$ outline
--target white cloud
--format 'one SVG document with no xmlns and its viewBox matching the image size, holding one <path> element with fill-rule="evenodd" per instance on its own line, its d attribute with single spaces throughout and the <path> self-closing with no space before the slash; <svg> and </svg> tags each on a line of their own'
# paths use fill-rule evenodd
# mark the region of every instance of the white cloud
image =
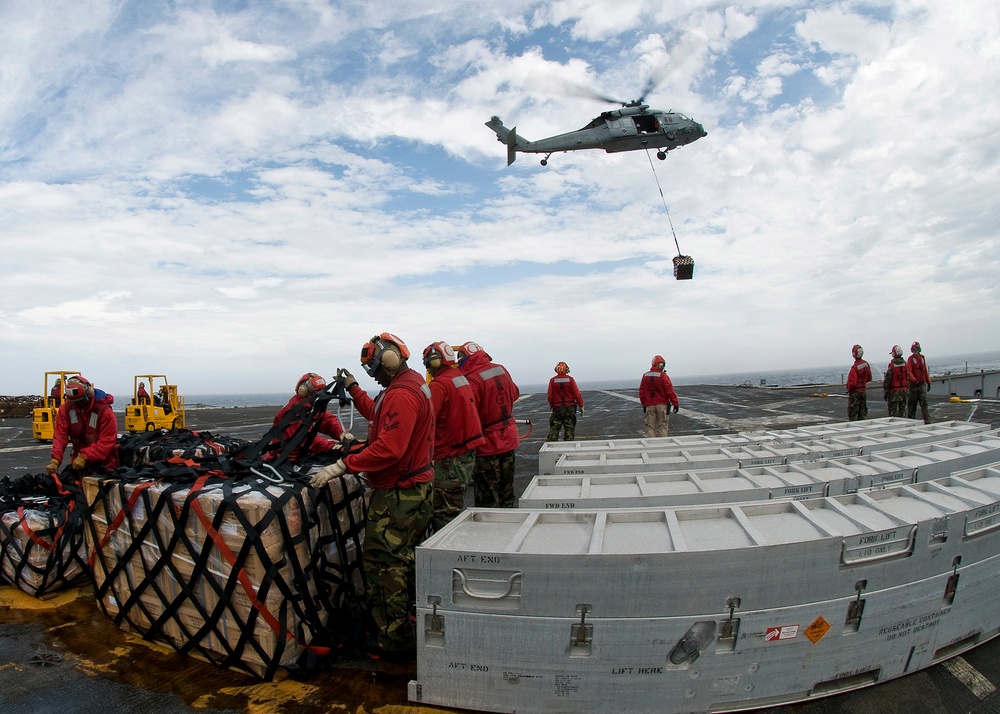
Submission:
<svg viewBox="0 0 1000 714">
<path fill-rule="evenodd" d="M 36 391 L 40 368 L 80 366 L 110 386 L 139 370 L 165 371 L 191 392 L 283 390 L 301 372 L 354 365 L 359 344 L 374 331 L 390 329 L 419 349 L 435 339 L 479 340 L 523 382 L 542 382 L 557 359 L 567 359 L 581 381 L 637 375 L 650 355 L 621 352 L 638 334 L 653 351 L 667 351 L 674 375 L 837 363 L 858 340 L 872 352 L 917 338 L 934 354 L 989 348 L 998 324 L 998 100 L 982 88 L 998 85 L 1000 12 L 985 0 L 949 5 L 918 2 L 867 14 L 863 5 L 829 4 L 817 9 L 776 1 L 746 9 L 703 2 L 678 7 L 640 0 L 614 4 L 531 0 L 494 7 L 431 1 L 380 13 L 368 3 L 247 2 L 239 11 L 155 8 L 125 18 L 110 4 L 66 4 L 61 13 L 21 0 L 0 8 L 0 238 L 5 270 L 0 317 L 5 372 L 0 393 Z M 609 106 L 531 77 L 548 77 L 629 99 L 664 65 L 668 70 L 648 101 L 703 120 L 710 135 L 658 162 L 642 153 L 557 153 L 544 170 L 530 154 L 505 168 L 505 149 L 482 123 L 496 113 L 532 140 L 578 128 Z M 682 250 L 697 261 L 694 281 L 673 281 L 670 258 L 678 251 L 649 165 L 653 164 Z M 176 337 L 167 356 L 146 337 Z M 77 363 L 60 364 L 71 347 Z"/>
</svg>

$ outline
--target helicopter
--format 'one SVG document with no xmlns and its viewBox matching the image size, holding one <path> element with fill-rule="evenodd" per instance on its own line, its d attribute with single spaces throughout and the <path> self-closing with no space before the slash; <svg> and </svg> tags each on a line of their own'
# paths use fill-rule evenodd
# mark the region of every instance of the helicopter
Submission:
<svg viewBox="0 0 1000 714">
<path fill-rule="evenodd" d="M 499 141 L 507 146 L 507 166 L 515 161 L 517 152 L 546 154 L 540 163 L 545 167 L 552 153 L 585 149 L 603 149 L 608 153 L 657 148 L 657 159 L 664 160 L 668 152 L 707 136 L 702 125 L 681 113 L 669 111 L 651 110 L 642 98 L 628 102 L 623 102 L 593 95 L 601 100 L 621 104 L 619 109 L 603 112 L 581 129 L 531 142 L 516 134 L 516 127 L 506 128 L 498 116 L 493 116 L 485 125 L 495 132 Z"/>
</svg>

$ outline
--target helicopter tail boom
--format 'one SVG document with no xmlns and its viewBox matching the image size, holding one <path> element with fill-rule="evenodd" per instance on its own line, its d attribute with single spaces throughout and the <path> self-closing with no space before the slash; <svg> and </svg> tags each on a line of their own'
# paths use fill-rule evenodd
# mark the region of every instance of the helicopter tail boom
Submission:
<svg viewBox="0 0 1000 714">
<path fill-rule="evenodd" d="M 507 166 L 511 165 L 516 160 L 516 153 L 522 142 L 516 133 L 516 127 L 509 129 L 505 127 L 499 117 L 493 116 L 489 122 L 485 124 L 496 133 L 498 141 L 507 145 Z"/>
</svg>

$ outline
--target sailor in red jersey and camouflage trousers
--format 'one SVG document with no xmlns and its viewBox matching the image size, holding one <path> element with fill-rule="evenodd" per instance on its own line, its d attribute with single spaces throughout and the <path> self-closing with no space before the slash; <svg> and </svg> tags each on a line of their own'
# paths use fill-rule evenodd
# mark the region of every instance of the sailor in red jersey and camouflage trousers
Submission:
<svg viewBox="0 0 1000 714">
<path fill-rule="evenodd" d="M 457 367 L 457 356 L 451 345 L 442 340 L 427 346 L 423 353 L 423 364 L 433 378 L 429 384 L 436 422 L 434 446 L 434 505 L 431 526 L 432 531 L 438 531 L 463 510 L 465 495 L 475 468 L 476 458 L 475 448 L 486 443 L 479 420 L 475 391 L 469 381 Z"/>
<path fill-rule="evenodd" d="M 547 398 L 552 413 L 550 417 L 550 426 L 546 441 L 551 442 L 558 440 L 561 430 L 564 434 L 564 440 L 570 441 L 575 439 L 575 429 L 577 421 L 576 410 L 578 405 L 582 415 L 584 408 L 584 401 L 579 389 L 573 377 L 569 376 L 569 369 L 567 363 L 559 362 L 555 367 L 556 376 L 550 379 L 547 392 Z"/>
<path fill-rule="evenodd" d="M 908 365 L 902 358 L 902 348 L 898 345 L 894 345 L 891 352 L 892 360 L 888 365 L 883 380 L 884 399 L 888 404 L 889 417 L 905 417 L 909 385 L 912 379 Z"/>
<path fill-rule="evenodd" d="M 475 492 L 475 506 L 514 508 L 513 480 L 515 468 L 515 452 L 519 444 L 517 427 L 512 415 L 513 405 L 520 396 L 518 388 L 504 367 L 491 361 L 491 357 L 475 342 L 465 342 L 458 351 L 460 369 L 476 390 L 479 417 L 486 443 L 476 449 L 476 463 L 473 477 Z"/>
<path fill-rule="evenodd" d="M 416 636 L 410 612 L 415 600 L 415 547 L 421 541 L 431 519 L 434 471 L 432 463 L 434 420 L 429 390 L 422 375 L 407 366 L 409 351 L 403 341 L 390 333 L 385 332 L 373 338 L 362 347 L 361 360 L 364 370 L 384 388 L 373 401 L 347 370 L 338 370 L 360 414 L 370 422 L 366 447 L 317 472 L 310 483 L 319 488 L 345 473 L 365 473 L 372 491 L 368 505 L 363 552 L 364 575 L 370 614 L 376 629 L 372 652 L 390 658 L 406 659 L 415 656 Z"/>
<path fill-rule="evenodd" d="M 922 350 L 919 342 L 914 341 L 911 346 L 911 355 L 907 360 L 911 380 L 909 385 L 907 403 L 907 418 L 915 419 L 917 406 L 919 404 L 924 423 L 929 425 L 930 421 L 926 394 L 931 383 L 925 359 L 922 354 Z"/>
<path fill-rule="evenodd" d="M 114 397 L 94 387 L 84 376 L 80 375 L 68 378 L 64 390 L 65 401 L 60 405 L 55 421 L 50 463 L 45 467 L 51 475 L 59 470 L 67 445 L 72 444 L 72 468 L 74 477 L 78 479 L 93 472 L 99 467 L 111 470 L 118 466 L 117 439 L 117 419 L 112 408 Z"/>
<path fill-rule="evenodd" d="M 863 348 L 856 343 L 852 348 L 852 354 L 855 358 L 855 362 L 850 369 L 846 387 L 849 398 L 848 405 L 848 415 L 849 421 L 865 420 L 868 414 L 867 401 L 867 383 L 872 380 L 872 372 L 869 364 L 863 358 Z"/>
</svg>

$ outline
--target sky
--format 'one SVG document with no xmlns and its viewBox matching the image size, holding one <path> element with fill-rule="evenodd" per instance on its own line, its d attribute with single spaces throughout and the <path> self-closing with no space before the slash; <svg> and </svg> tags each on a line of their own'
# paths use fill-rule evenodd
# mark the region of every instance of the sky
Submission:
<svg viewBox="0 0 1000 714">
<path fill-rule="evenodd" d="M 851 363 L 850 346 L 859 342 L 876 365 L 886 362 L 892 345 L 920 341 L 927 356 L 997 350 L 1000 330 L 1000 7 L 994 0 L 716 3 L 705 0 L 506 0 L 502 3 L 287 0 L 205 1 L 7 0 L 0 5 L 0 394 L 39 394 L 45 370 L 76 369 L 123 400 L 138 373 L 166 373 L 184 394 L 291 392 L 300 374 L 349 368 L 368 389 L 376 387 L 357 364 L 362 343 L 385 330 L 405 340 L 417 369 L 422 348 L 434 341 L 476 341 L 520 383 L 544 383 L 565 360 L 579 382 L 638 378 L 658 353 L 673 377 Z M 532 141 L 576 129 L 615 105 L 597 101 L 580 87 L 627 103 L 652 79 L 659 83 L 643 98 L 654 109 L 679 111 L 702 123 L 709 135 L 658 160 L 643 151 L 558 153 L 543 168 L 532 153 L 507 166 L 505 148 L 484 124 L 494 114 Z M 671 263 L 678 250 L 696 261 L 693 281 L 674 280 Z"/>
</svg>

